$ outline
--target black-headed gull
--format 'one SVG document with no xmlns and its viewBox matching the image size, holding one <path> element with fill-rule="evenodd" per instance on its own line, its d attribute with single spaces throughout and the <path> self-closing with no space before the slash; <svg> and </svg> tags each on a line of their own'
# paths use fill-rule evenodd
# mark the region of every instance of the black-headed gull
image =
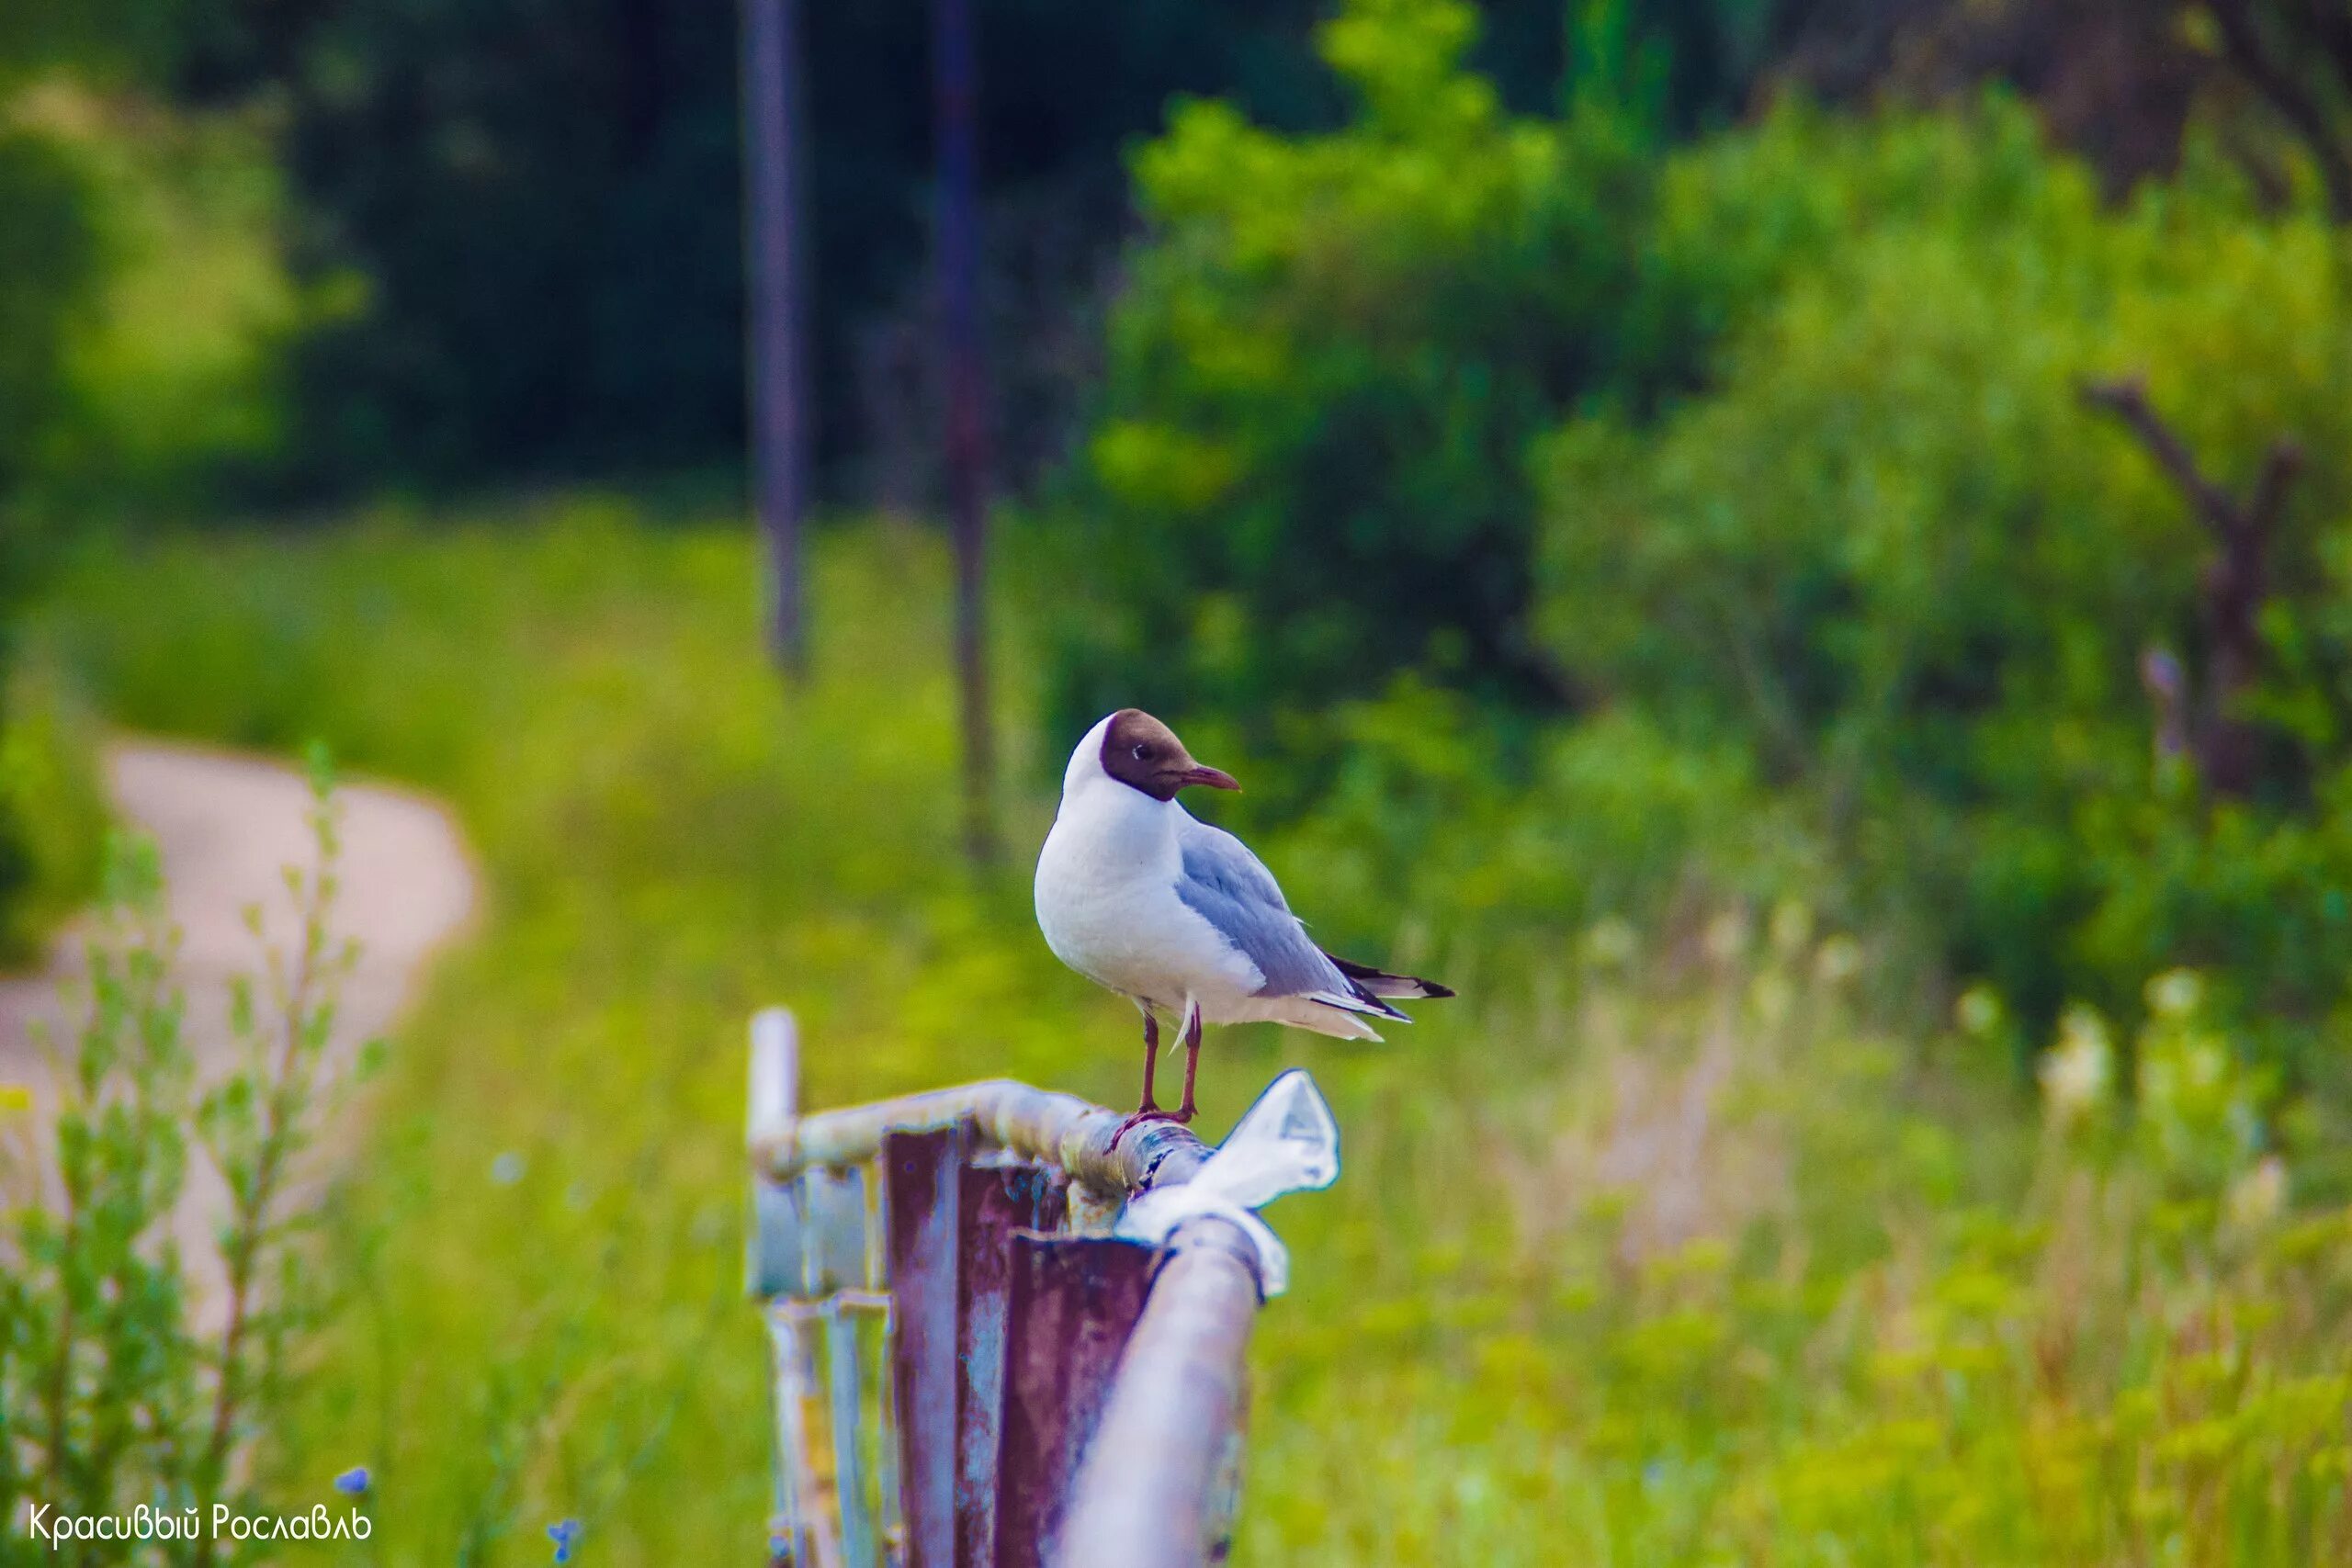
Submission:
<svg viewBox="0 0 2352 1568">
<path fill-rule="evenodd" d="M 1197 763 L 1167 725 L 1132 707 L 1104 717 L 1080 742 L 1067 765 L 1058 813 L 1040 855 L 1035 884 L 1035 914 L 1048 946 L 1070 968 L 1135 1001 L 1143 1013 L 1145 1055 L 1141 1105 L 1131 1120 L 1191 1120 L 1202 1025 L 1271 1021 L 1343 1038 L 1380 1039 L 1366 1017 L 1410 1021 L 1385 998 L 1430 998 L 1454 995 L 1444 986 L 1337 959 L 1313 942 L 1264 864 L 1233 835 L 1193 818 L 1175 799 L 1186 785 L 1238 789 L 1230 774 Z M 1182 1104 L 1173 1113 L 1159 1109 L 1152 1095 L 1160 1012 L 1180 1022 L 1188 1055 Z"/>
</svg>

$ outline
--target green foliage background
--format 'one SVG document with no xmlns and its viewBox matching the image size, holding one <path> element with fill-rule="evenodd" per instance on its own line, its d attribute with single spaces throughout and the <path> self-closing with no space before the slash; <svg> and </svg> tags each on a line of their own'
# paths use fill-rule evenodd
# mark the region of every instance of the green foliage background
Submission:
<svg viewBox="0 0 2352 1568">
<path fill-rule="evenodd" d="M 1112 357 L 1084 446 L 1035 521 L 1057 728 L 1125 700 L 1203 716 L 1218 739 L 1283 754 L 1288 779 L 1257 819 L 1333 809 L 1385 875 L 1430 896 L 1464 878 L 1434 822 L 1473 812 L 1481 789 L 1518 805 L 1485 814 L 1490 841 L 1550 843 L 1486 886 L 1510 924 L 1661 908 L 1690 877 L 1752 889 L 1760 873 L 1830 878 L 1843 916 L 1903 933 L 1923 975 L 1989 978 L 2042 1028 L 2070 996 L 2131 1013 L 2144 976 L 2170 962 L 2212 966 L 2251 1049 L 2309 1076 L 2335 1074 L 2352 941 L 2345 812 L 2346 414 L 2352 353 L 2343 236 L 2312 203 L 2275 208 L 2211 145 L 2195 145 L 2180 175 L 2115 205 L 2006 96 L 1940 115 L 1833 116 L 1792 98 L 1745 130 L 1665 150 L 1634 52 L 1591 26 L 1595 62 L 1559 116 L 1511 117 L 1462 58 L 1475 25 L 1467 6 L 1365 0 L 1321 35 L 1361 108 L 1340 131 L 1285 137 L 1214 103 L 1187 107 L 1135 165 L 1150 220 L 1108 328 Z M 2178 491 L 2121 427 L 2080 402 L 2086 382 L 2137 376 L 2209 473 L 2242 491 L 2271 443 L 2292 439 L 2308 457 L 2268 550 L 2265 673 L 2244 710 L 2263 733 L 2261 777 L 2245 800 L 2223 800 L 2151 757 L 2156 720 L 2137 672 L 2146 649 L 2174 649 L 2198 681 L 2210 656 L 2199 581 L 2211 542 Z M 1577 822 L 1611 822 L 1611 795 L 1642 802 L 1639 823 L 1569 850 Z M 1451 758 L 1407 737 L 1431 723 L 1474 739 Z M 1717 810 L 1676 809 L 1675 776 L 1704 780 Z M 1373 702 L 1392 716 L 1331 724 Z"/>
<path fill-rule="evenodd" d="M 1101 356 L 1063 462 L 1013 515 L 997 592 L 1008 841 L 1037 841 L 1064 746 L 1109 706 L 1148 705 L 1251 789 L 1223 807 L 1333 946 L 1441 975 L 1464 996 L 1377 1053 L 1237 1031 L 1204 1068 L 1204 1121 L 1221 1129 L 1279 1065 L 1310 1064 L 1348 1130 L 1348 1179 L 1278 1213 L 1300 1286 L 1263 1324 L 1245 1562 L 2303 1562 L 2351 1559 L 2346 1032 L 2352 1025 L 2351 278 L 2308 160 L 2240 99 L 2199 100 L 2175 167 L 2120 192 L 2055 146 L 2033 104 L 2001 90 L 1863 108 L 1762 92 L 1792 6 L 1351 0 L 1327 17 L 1295 5 L 1005 10 L 989 65 L 993 194 L 1137 216 L 1104 298 L 1074 289 L 1057 321 Z M 736 438 L 728 18 L 619 4 L 582 22 L 537 0 L 276 9 L 215 1 L 0 17 L 0 611 L 23 636 L 0 738 L 0 906 L 28 948 L 94 874 L 94 717 L 267 750 L 307 744 L 451 798 L 483 856 L 488 908 L 405 1030 L 313 1261 L 339 1302 L 257 1461 L 262 1495 L 308 1498 L 354 1463 L 379 1479 L 379 1561 L 526 1562 L 567 1515 L 612 1562 L 679 1563 L 756 1550 L 764 1506 L 760 1336 L 738 1292 L 741 1023 L 778 998 L 802 1012 L 819 1103 L 1004 1072 L 1112 1101 L 1127 1089 L 1129 1016 L 1044 953 L 1021 876 L 960 863 L 941 541 L 920 523 L 845 515 L 817 531 L 813 679 L 783 690 L 759 660 L 749 530 L 709 483 L 496 491 L 451 506 L 377 494 L 293 521 L 232 521 L 253 498 L 704 460 Z M 925 164 L 916 15 L 818 7 L 819 270 L 842 290 L 819 353 L 838 460 L 854 336 L 914 290 Z M 2270 537 L 2250 788 L 2228 795 L 2160 748 L 2142 661 L 2158 649 L 2207 682 L 2206 532 L 2141 446 L 2080 399 L 2084 381 L 2134 376 L 2207 472 L 2241 492 L 2275 441 L 2305 459 Z"/>
<path fill-rule="evenodd" d="M 2336 1136 L 2245 1066 L 2196 976 L 2168 974 L 2135 1032 L 2071 1014 L 2039 1114 L 2009 1076 L 2016 1018 L 1974 991 L 1949 1026 L 1916 1010 L 1877 1022 L 1882 953 L 1792 899 L 1696 909 L 1648 937 L 1611 920 L 1550 942 L 1489 941 L 1476 877 L 1435 892 L 1354 891 L 1320 820 L 1258 840 L 1300 903 L 1465 992 L 1382 1047 L 1347 1049 L 1269 1029 L 1221 1032 L 1202 1071 L 1204 1122 L 1222 1130 L 1281 1066 L 1309 1066 L 1345 1129 L 1344 1179 L 1271 1212 L 1294 1253 L 1294 1290 L 1261 1319 L 1240 1562 L 1537 1564 L 1575 1557 L 1888 1564 L 2110 1561 L 2143 1553 L 2197 1563 L 2307 1563 L 2346 1550 L 2352 1234 L 2326 1175 Z M 355 1463 L 374 1473 L 372 1562 L 544 1562 L 542 1523 L 577 1516 L 597 1562 L 657 1564 L 758 1551 L 766 1510 L 763 1338 L 740 1281 L 741 1031 L 752 1008 L 787 998 L 802 1014 L 812 1102 L 841 1103 L 1001 1072 L 1113 1101 L 1131 1089 L 1131 1010 L 1059 967 L 1031 935 L 1025 889 L 959 863 L 944 551 L 927 532 L 880 522 L 835 530 L 815 558 L 823 626 L 809 682 L 780 693 L 758 657 L 749 545 L 731 520 L 658 513 L 616 496 L 573 495 L 451 517 L 378 511 L 308 538 L 218 534 L 99 563 L 65 581 L 40 636 L 130 723 L 251 746 L 322 735 L 356 768 L 423 782 L 454 800 L 483 857 L 486 910 L 390 1053 L 355 1179 L 320 1227 L 333 1309 L 254 1482 L 263 1498 L 310 1500 Z M 1442 730 L 1385 737 L 1364 714 L 1367 749 L 1447 750 Z M 1052 801 L 1024 789 L 1012 829 L 1033 840 Z M 2137 1104 L 2115 1098 L 2125 1061 L 2139 1063 Z"/>
</svg>

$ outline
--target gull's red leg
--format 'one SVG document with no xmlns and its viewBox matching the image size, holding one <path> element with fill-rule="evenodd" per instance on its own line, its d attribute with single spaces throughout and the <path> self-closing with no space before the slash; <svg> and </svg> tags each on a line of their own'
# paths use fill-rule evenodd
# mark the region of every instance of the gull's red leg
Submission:
<svg viewBox="0 0 2352 1568">
<path fill-rule="evenodd" d="M 1182 1120 L 1174 1114 L 1157 1106 L 1154 1094 L 1154 1081 L 1159 1043 L 1159 1028 L 1155 1015 L 1147 1007 L 1144 1010 L 1144 1066 L 1141 1101 L 1136 1111 L 1123 1122 L 1114 1134 L 1113 1144 L 1134 1127 L 1144 1122 L 1158 1120 Z"/>
</svg>

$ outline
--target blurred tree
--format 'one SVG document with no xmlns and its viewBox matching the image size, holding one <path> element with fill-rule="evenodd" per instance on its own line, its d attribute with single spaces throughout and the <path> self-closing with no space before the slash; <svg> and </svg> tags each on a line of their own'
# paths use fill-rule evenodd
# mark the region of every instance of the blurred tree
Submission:
<svg viewBox="0 0 2352 1568">
<path fill-rule="evenodd" d="M 291 446 L 313 485 L 387 473 L 444 476 L 732 459 L 741 420 L 734 9 L 623 0 L 190 0 L 173 44 L 184 91 L 201 103 L 259 97 L 284 113 L 285 150 L 301 203 L 298 248 L 309 276 L 346 276 L 366 306 L 309 344 L 299 409 L 311 426 Z M 989 290 L 1018 428 L 998 444 L 1012 482 L 1059 450 L 1071 403 L 1073 321 L 1084 328 L 1129 220 L 1123 145 L 1159 126 L 1170 94 L 1224 94 L 1261 123 L 1295 130 L 1334 123 L 1344 106 L 1306 44 L 1329 0 L 1142 0 L 1114 6 L 990 0 L 978 6 L 983 198 L 995 263 Z M 923 276 L 932 168 L 925 7 L 909 4 L 809 6 L 807 38 L 819 451 L 834 491 L 865 479 L 876 450 L 924 468 L 910 481 L 926 500 L 937 476 L 879 420 L 928 431 L 934 399 L 903 338 L 933 328 Z M 1679 124 L 1717 119 L 1738 102 L 1762 51 L 1764 0 L 1641 1 L 1630 13 L 1657 47 L 1659 88 Z M 1508 105 L 1525 112 L 1553 107 L 1567 44 L 1561 0 L 1490 0 L 1488 39 L 1477 57 Z"/>
<path fill-rule="evenodd" d="M 289 116 L 286 150 L 308 208 L 306 263 L 365 279 L 368 308 L 308 351 L 314 479 L 392 470 L 447 476 L 559 464 L 605 468 L 732 457 L 741 442 L 735 15 L 732 6 L 679 9 L 640 0 L 485 0 L 481 3 L 209 0 L 185 74 L 196 94 L 281 96 Z M 809 152 L 822 451 L 835 457 L 859 439 L 845 407 L 860 325 L 911 293 L 922 265 L 930 161 L 925 11 L 915 6 L 810 7 L 808 28 Z M 1307 9 L 1298 4 L 1096 8 L 1010 5 L 981 16 L 983 104 L 991 188 L 1114 171 L 1118 139 L 1144 127 L 1170 87 L 1228 88 L 1254 72 L 1283 90 L 1262 58 Z"/>
<path fill-rule="evenodd" d="M 1891 96 L 1916 105 L 1964 103 L 1989 82 L 2013 88 L 2033 101 L 2052 136 L 2097 167 L 2110 196 L 2122 194 L 2143 177 L 2173 174 L 2198 126 L 2219 131 L 2231 152 L 2280 199 L 2301 167 L 2320 186 L 2339 220 L 2352 219 L 2352 15 L 2334 0 L 1790 0 L 1774 17 L 1771 75 L 1819 97 L 1859 106 Z"/>
<path fill-rule="evenodd" d="M 35 7 L 0 23 L 0 694 L 6 691 L 17 618 L 37 578 L 43 549 L 24 492 L 66 397 L 66 352 L 72 326 L 89 305 L 100 273 L 102 251 L 85 176 L 53 138 L 18 121 L 12 107 L 28 77 L 65 59 L 68 33 L 39 25 L 48 14 Z M 17 904 L 26 896 L 36 859 L 13 815 L 0 804 L 0 928 L 14 924 Z M 0 729 L 9 716 L 0 706 Z"/>
<path fill-rule="evenodd" d="M 2228 1001 L 2316 1064 L 2352 964 L 2352 633 L 2342 547 L 2352 493 L 2352 261 L 2343 235 L 2310 210 L 2266 218 L 2245 182 L 2210 160 L 2119 213 L 2103 209 L 2086 170 L 2044 152 L 2028 115 L 1999 104 L 1981 114 L 1854 127 L 1791 110 L 1681 164 L 1659 244 L 1747 271 L 1766 300 L 1730 338 L 1717 386 L 1648 431 L 1612 416 L 1575 422 L 1550 446 L 1543 622 L 1555 656 L 1596 700 L 1645 714 L 1690 746 L 1739 739 L 1765 780 L 1808 801 L 1855 894 L 1851 919 L 1914 921 L 1953 971 L 1990 976 L 2040 1020 L 2070 996 L 2131 1013 L 2143 976 L 2177 962 L 2212 967 Z M 2165 461 L 2077 391 L 2123 376 L 2161 420 Z M 2183 696 L 2196 705 L 2180 752 L 2155 746 Z M 2301 479 L 2286 487 L 2283 440 L 2309 456 Z"/>
<path fill-rule="evenodd" d="M 2309 156 L 2338 222 L 2352 222 L 2352 11 L 2332 0 L 2213 0 L 2188 10 L 2233 73 L 2252 89 Z"/>
<path fill-rule="evenodd" d="M 155 94 L 175 72 L 188 11 L 182 0 L 24 0 L 0 9 L 0 943 L 32 944 L 88 891 L 96 863 L 71 841 L 103 814 L 89 730 L 72 720 L 73 698 L 53 682 L 11 668 L 16 620 L 69 533 L 107 528 L 124 509 L 208 495 L 203 478 L 227 464 L 266 458 L 276 433 L 277 347 L 302 316 L 275 246 L 277 191 L 263 139 L 247 124 L 193 120 L 159 105 Z"/>
<path fill-rule="evenodd" d="M 1227 103 L 1189 103 L 1135 164 L 1150 236 L 1130 252 L 1091 434 L 1044 513 L 1043 539 L 1067 564 L 1050 604 L 1057 721 L 1065 729 L 1123 702 L 1222 716 L 1247 728 L 1252 744 L 1321 745 L 1293 717 L 1380 691 L 1406 669 L 1509 709 L 1557 709 L 1570 695 L 1529 633 L 1532 502 L 1524 458 L 1529 441 L 1567 410 L 1594 400 L 1644 411 L 1695 380 L 1721 310 L 1703 298 L 1705 279 L 1659 276 L 1644 250 L 1658 192 L 1655 170 L 1676 115 L 1661 47 L 1623 4 L 1590 3 L 1576 12 L 1566 107 L 1548 118 L 1512 115 L 1491 83 L 1467 68 L 1477 15 L 1455 0 L 1356 0 L 1321 31 L 1321 50 L 1359 106 L 1343 129 L 1293 136 L 1251 123 Z"/>
</svg>

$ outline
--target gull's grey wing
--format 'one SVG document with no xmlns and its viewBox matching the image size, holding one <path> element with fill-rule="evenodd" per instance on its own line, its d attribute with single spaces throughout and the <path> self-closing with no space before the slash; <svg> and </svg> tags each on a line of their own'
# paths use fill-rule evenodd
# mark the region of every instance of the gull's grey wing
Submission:
<svg viewBox="0 0 2352 1568">
<path fill-rule="evenodd" d="M 1312 940 L 1289 908 L 1272 874 L 1237 837 L 1186 815 L 1178 835 L 1182 862 L 1176 890 L 1182 902 L 1205 919 L 1265 976 L 1258 993 L 1262 996 L 1317 996 L 1351 1007 L 1359 992 Z"/>
</svg>

